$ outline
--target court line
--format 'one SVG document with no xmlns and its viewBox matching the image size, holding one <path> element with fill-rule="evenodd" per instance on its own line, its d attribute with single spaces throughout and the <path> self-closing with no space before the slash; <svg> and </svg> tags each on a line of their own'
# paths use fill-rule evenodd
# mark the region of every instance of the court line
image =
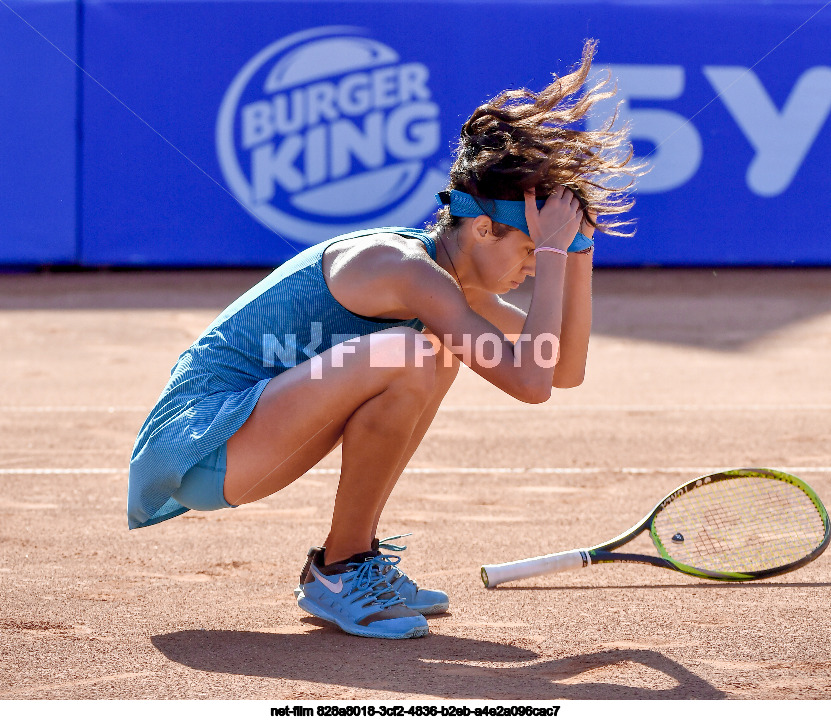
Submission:
<svg viewBox="0 0 831 721">
<path fill-rule="evenodd" d="M 617 404 L 591 405 L 535 405 L 531 404 L 513 405 L 440 406 L 439 412 L 472 412 L 476 411 L 491 412 L 506 411 L 539 412 L 670 412 L 675 411 L 718 412 L 733 411 L 739 412 L 750 411 L 831 411 L 831 404 L 795 404 L 699 404 L 641 404 L 637 405 Z M 131 405 L 119 406 L 66 405 L 56 406 L 0 406 L 0 413 L 61 413 L 65 412 L 94 413 L 107 413 L 150 412 L 150 406 Z"/>
<path fill-rule="evenodd" d="M 87 406 L 83 405 L 73 406 L 67 406 L 0 406 L 0 412 L 28 412 L 35 413 L 58 412 L 105 412 L 109 413 L 122 412 L 149 412 L 152 406 Z"/>
<path fill-rule="evenodd" d="M 606 474 L 631 475 L 667 474 L 686 474 L 701 475 L 708 472 L 708 468 L 715 472 L 726 469 L 725 465 L 708 466 L 702 465 L 694 467 L 452 467 L 404 468 L 404 475 L 493 475 L 497 474 L 518 475 L 583 475 Z M 104 467 L 91 468 L 0 468 L 0 475 L 106 475 L 127 473 L 127 467 L 108 468 Z M 782 467 L 781 470 L 792 473 L 831 473 L 831 466 L 806 466 L 802 467 Z M 337 475 L 341 472 L 340 468 L 316 468 L 308 471 L 303 475 Z"/>
<path fill-rule="evenodd" d="M 611 405 L 533 405 L 525 404 L 521 406 L 493 405 L 469 406 L 440 406 L 439 411 L 457 412 L 474 411 L 492 411 L 553 412 L 571 411 L 578 412 L 661 412 L 684 411 L 706 412 L 717 411 L 721 412 L 730 411 L 742 412 L 747 411 L 831 411 L 831 404 L 738 404 L 730 405 L 726 404 L 696 405 L 692 404 L 630 405 L 625 404 Z"/>
</svg>

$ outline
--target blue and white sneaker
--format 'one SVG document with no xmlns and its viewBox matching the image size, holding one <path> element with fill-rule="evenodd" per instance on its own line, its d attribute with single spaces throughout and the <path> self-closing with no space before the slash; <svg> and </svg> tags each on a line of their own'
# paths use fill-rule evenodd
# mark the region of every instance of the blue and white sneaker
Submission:
<svg viewBox="0 0 831 721">
<path fill-rule="evenodd" d="M 306 561 L 300 573 L 298 586 L 293 591 L 295 599 L 299 601 L 300 596 L 303 595 L 303 585 L 310 572 L 310 567 L 314 559 L 320 554 L 320 558 L 322 559 L 325 552 L 325 547 L 314 547 L 314 546 L 308 549 Z"/>
<path fill-rule="evenodd" d="M 418 612 L 425 616 L 443 613 L 449 609 L 449 598 L 444 591 L 419 588 L 416 582 L 410 578 L 398 568 L 397 561 L 383 568 L 382 571 L 385 579 L 396 593 L 403 598 L 408 608 Z M 403 534 L 379 540 L 375 538 L 372 543 L 372 550 L 378 552 L 382 549 L 396 553 L 406 550 L 406 546 L 396 545 L 388 542 L 412 535 L 410 534 Z M 395 558 L 400 560 L 399 556 L 387 556 L 387 558 Z"/>
<path fill-rule="evenodd" d="M 434 615 L 446 612 L 449 607 L 449 598 L 443 591 L 419 588 L 416 582 L 410 578 L 399 568 L 396 563 L 387 565 L 382 571 L 386 580 L 401 597 L 409 608 L 423 615 Z M 379 555 L 381 549 L 397 553 L 406 550 L 406 546 L 396 545 L 388 542 L 412 535 L 403 534 L 379 540 L 375 538 L 372 542 L 372 550 Z M 294 590 L 295 597 L 298 601 L 302 593 L 302 585 L 309 572 L 309 568 L 316 554 L 325 552 L 325 547 L 311 547 L 308 552 L 306 562 L 300 574 L 300 583 Z"/>
<path fill-rule="evenodd" d="M 347 633 L 367 637 L 397 639 L 421 637 L 429 633 L 427 622 L 421 614 L 407 607 L 403 599 L 389 586 L 381 570 L 397 563 L 400 558 L 369 552 L 354 556 L 341 563 L 324 566 L 323 551 L 318 549 L 310 558 L 306 574 L 296 592 L 298 605 L 312 615 L 335 624 Z"/>
</svg>

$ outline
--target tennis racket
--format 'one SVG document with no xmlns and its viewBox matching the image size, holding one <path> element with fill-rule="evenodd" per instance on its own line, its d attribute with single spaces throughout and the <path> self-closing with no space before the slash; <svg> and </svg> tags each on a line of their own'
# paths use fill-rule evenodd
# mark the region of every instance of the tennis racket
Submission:
<svg viewBox="0 0 831 721">
<path fill-rule="evenodd" d="M 780 471 L 765 469 L 736 469 L 702 476 L 679 487 L 666 496 L 642 521 L 624 533 L 600 545 L 506 563 L 482 566 L 481 577 L 486 587 L 492 588 L 501 583 L 545 574 L 582 568 L 599 563 L 644 563 L 704 578 L 725 581 L 748 581 L 785 573 L 805 565 L 819 556 L 828 545 L 831 532 L 828 513 L 814 491 L 800 479 Z M 649 532 L 658 556 L 614 551 L 645 531 Z"/>
</svg>

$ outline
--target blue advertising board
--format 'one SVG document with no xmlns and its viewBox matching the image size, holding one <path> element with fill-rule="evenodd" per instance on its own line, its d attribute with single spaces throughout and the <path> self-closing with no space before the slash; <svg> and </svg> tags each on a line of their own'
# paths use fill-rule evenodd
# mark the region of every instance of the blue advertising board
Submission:
<svg viewBox="0 0 831 721">
<path fill-rule="evenodd" d="M 584 38 L 598 38 L 597 71 L 608 69 L 618 81 L 622 120 L 630 121 L 635 152 L 652 167 L 636 186 L 635 237 L 597 236 L 597 265 L 831 265 L 831 234 L 823 221 L 831 202 L 831 9 L 818 2 L 450 2 L 228 0 L 217 2 L 83 2 L 83 65 L 91 77 L 82 79 L 83 126 L 79 262 L 88 265 L 275 265 L 311 243 L 354 229 L 387 225 L 420 226 L 435 213 L 434 193 L 444 188 L 460 126 L 475 107 L 507 87 L 538 90 L 579 61 Z"/>
<path fill-rule="evenodd" d="M 75 2 L 19 2 L 4 0 L 6 7 L 0 7 L 0 220 L 0 265 L 73 263 L 77 260 L 76 187 L 77 117 L 76 67 L 77 9 Z"/>
</svg>

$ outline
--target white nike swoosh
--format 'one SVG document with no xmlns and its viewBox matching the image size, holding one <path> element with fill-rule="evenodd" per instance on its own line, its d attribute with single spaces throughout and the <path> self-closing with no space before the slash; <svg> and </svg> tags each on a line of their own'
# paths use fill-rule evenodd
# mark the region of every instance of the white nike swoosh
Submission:
<svg viewBox="0 0 831 721">
<path fill-rule="evenodd" d="M 334 593 L 340 593 L 343 587 L 343 583 L 342 578 L 338 578 L 337 583 L 333 583 L 327 579 L 324 575 L 319 573 L 313 564 L 310 566 L 310 570 L 313 576 L 329 590 Z"/>
</svg>

